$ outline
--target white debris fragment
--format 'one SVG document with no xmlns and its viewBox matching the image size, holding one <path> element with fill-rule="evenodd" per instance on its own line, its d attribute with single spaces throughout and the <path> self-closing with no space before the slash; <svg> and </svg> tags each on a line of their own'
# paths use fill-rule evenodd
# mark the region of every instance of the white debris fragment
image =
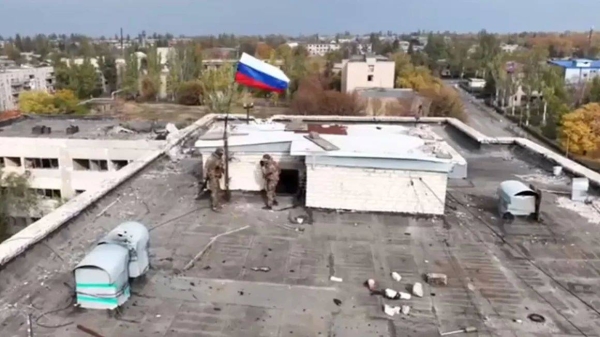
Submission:
<svg viewBox="0 0 600 337">
<path fill-rule="evenodd" d="M 392 272 L 391 275 L 392 279 L 397 282 L 400 282 L 401 280 L 401 276 L 400 274 L 396 272 Z"/>
<path fill-rule="evenodd" d="M 419 282 L 417 282 L 413 285 L 412 290 L 412 294 L 415 296 L 422 298 L 424 293 L 422 284 Z"/>
<path fill-rule="evenodd" d="M 383 310 L 388 316 L 392 316 L 396 315 L 400 313 L 401 309 L 399 306 L 392 306 L 385 304 L 383 308 Z"/>
<path fill-rule="evenodd" d="M 397 299 L 398 293 L 398 292 L 392 289 L 388 288 L 384 290 L 384 296 L 390 299 Z"/>
<path fill-rule="evenodd" d="M 520 323 L 518 324 L 522 323 L 522 320 L 520 319 L 515 319 L 513 321 L 516 323 Z"/>
<path fill-rule="evenodd" d="M 588 204 L 583 202 L 573 201 L 569 198 L 565 197 L 558 197 L 557 202 L 558 206 L 575 212 L 587 219 L 589 223 L 600 224 L 600 200 L 594 199 Z"/>
<path fill-rule="evenodd" d="M 410 306 L 406 305 L 402 305 L 401 310 L 401 311 L 404 315 L 408 315 L 410 311 Z"/>
<path fill-rule="evenodd" d="M 546 185 L 552 185 L 556 186 L 558 185 L 562 185 L 566 186 L 570 184 L 569 178 L 565 176 L 551 176 L 543 172 L 538 170 L 536 173 L 524 175 L 515 175 L 520 179 L 530 182 Z"/>
<path fill-rule="evenodd" d="M 406 300 L 410 300 L 411 298 L 411 294 L 402 292 L 399 292 L 400 298 L 401 299 Z"/>
<path fill-rule="evenodd" d="M 438 286 L 446 286 L 447 284 L 447 275 L 439 273 L 428 273 L 427 275 L 426 273 L 426 278 L 427 282 L 431 285 Z"/>
<path fill-rule="evenodd" d="M 343 282 L 343 279 L 335 276 L 331 276 L 330 279 L 330 281 L 337 282 Z"/>
<path fill-rule="evenodd" d="M 376 281 L 373 279 L 368 279 L 366 283 L 369 290 L 371 291 L 375 291 L 376 289 Z"/>
<path fill-rule="evenodd" d="M 156 317 L 159 318 L 162 316 L 159 314 L 157 314 Z"/>
</svg>

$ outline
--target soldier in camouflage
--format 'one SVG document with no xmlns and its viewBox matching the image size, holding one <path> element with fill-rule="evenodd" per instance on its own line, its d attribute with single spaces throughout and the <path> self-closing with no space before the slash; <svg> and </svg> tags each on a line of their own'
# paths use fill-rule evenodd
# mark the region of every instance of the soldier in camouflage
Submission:
<svg viewBox="0 0 600 337">
<path fill-rule="evenodd" d="M 280 172 L 279 165 L 274 161 L 270 155 L 265 154 L 260 162 L 264 179 L 265 179 L 266 205 L 263 209 L 272 209 L 273 204 L 277 207 L 278 203 L 275 199 L 276 195 L 275 193 L 277 185 L 279 181 Z"/>
<path fill-rule="evenodd" d="M 218 148 L 211 155 L 206 162 L 203 173 L 203 185 L 200 186 L 197 199 L 199 199 L 207 186 L 211 193 L 211 207 L 213 211 L 218 211 L 221 207 L 220 201 L 221 191 L 220 181 L 224 172 L 224 167 L 223 156 L 224 152 L 222 148 Z"/>
</svg>

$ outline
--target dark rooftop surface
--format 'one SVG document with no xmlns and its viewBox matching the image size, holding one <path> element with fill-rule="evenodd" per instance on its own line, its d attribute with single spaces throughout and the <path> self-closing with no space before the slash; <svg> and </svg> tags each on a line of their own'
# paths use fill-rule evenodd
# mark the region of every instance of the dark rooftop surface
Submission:
<svg viewBox="0 0 600 337">
<path fill-rule="evenodd" d="M 77 118 L 71 119 L 56 117 L 45 118 L 43 117 L 24 117 L 8 124 L 0 125 L 0 137 L 55 138 L 86 139 L 115 139 L 120 140 L 155 139 L 156 135 L 152 133 L 152 122 L 138 121 L 123 122 L 116 119 L 95 119 Z M 36 126 L 45 126 L 51 128 L 51 133 L 47 134 L 33 134 L 32 129 Z M 67 134 L 67 128 L 72 125 L 79 127 L 79 132 L 72 134 Z M 156 129 L 164 129 L 165 123 L 155 126 Z"/>
<path fill-rule="evenodd" d="M 515 149 L 496 147 L 478 150 L 446 127 L 435 125 L 434 130 L 445 137 L 469 162 L 469 180 L 449 181 L 445 218 L 421 218 L 399 215 L 314 211 L 312 225 L 290 225 L 287 211 L 264 211 L 258 195 L 235 195 L 222 214 L 210 213 L 207 200 L 194 201 L 195 187 L 192 172 L 197 163 L 191 158 L 174 164 L 163 158 L 102 199 L 94 209 L 89 209 L 59 231 L 5 267 L 0 274 L 0 292 L 2 309 L 15 302 L 19 310 L 34 314 L 34 336 L 57 337 L 88 336 L 75 327 L 80 324 L 106 337 L 161 336 L 329 336 L 350 337 L 439 336 L 439 332 L 457 330 L 465 326 L 475 326 L 480 331 L 467 336 L 598 336 L 600 332 L 600 236 L 598 226 L 572 210 L 557 205 L 558 194 L 545 193 L 542 204 L 542 224 L 519 220 L 508 225 L 497 218 L 495 194 L 500 182 L 507 179 L 524 179 L 553 190 L 564 188 L 566 183 L 559 178 L 553 178 L 536 166 L 535 159 Z M 139 220 L 151 229 L 151 269 L 147 277 L 132 284 L 132 296 L 117 319 L 102 311 L 62 309 L 69 305 L 73 280 L 71 269 L 102 235 L 123 221 L 130 219 Z M 428 271 L 448 274 L 449 284 L 445 287 L 434 287 L 424 284 L 424 297 L 392 302 L 370 294 L 362 284 L 368 278 L 376 278 L 382 286 L 402 290 L 416 282 Z M 0 337 L 26 336 L 25 318 L 17 310 L 0 310 Z M 249 228 L 219 238 L 190 270 L 178 273 L 216 235 L 245 226 Z M 381 310 L 382 303 L 411 305 L 411 314 L 388 317 Z M 533 323 L 527 317 L 534 312 L 544 316 L 545 323 Z M 389 277 L 392 270 L 400 273 L 403 279 L 398 284 Z M 270 266 L 271 272 L 255 272 L 250 268 Z M 330 282 L 330 275 L 341 276 L 343 283 Z M 97 215 L 117 200 L 102 216 Z"/>
</svg>

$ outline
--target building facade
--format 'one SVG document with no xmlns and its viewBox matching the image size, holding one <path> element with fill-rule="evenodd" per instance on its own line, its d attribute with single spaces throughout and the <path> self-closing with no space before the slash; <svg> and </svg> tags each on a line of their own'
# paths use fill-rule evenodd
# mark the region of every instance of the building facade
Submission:
<svg viewBox="0 0 600 337">
<path fill-rule="evenodd" d="M 372 56 L 366 55 L 356 58 L 352 58 L 346 62 L 343 62 L 342 72 L 342 91 L 349 93 L 358 89 L 375 88 L 380 88 L 389 89 L 394 88 L 395 77 L 395 62 L 391 61 L 383 56 Z"/>
<path fill-rule="evenodd" d="M 306 48 L 310 56 L 323 56 L 329 52 L 338 50 L 341 48 L 339 44 L 333 43 L 319 43 L 315 44 L 306 44 Z"/>
<path fill-rule="evenodd" d="M 270 123 L 266 124 L 237 125 L 231 126 L 229 172 L 230 190 L 253 191 L 258 192 L 265 188 L 259 161 L 266 152 L 279 162 L 281 173 L 277 189 L 280 194 L 305 195 L 305 205 L 312 208 L 420 214 L 443 214 L 444 210 L 447 182 L 449 178 L 465 179 L 467 170 L 466 161 L 459 154 L 440 138 L 426 130 L 393 125 L 384 126 L 372 124 L 350 125 L 326 124 L 288 124 Z M 223 146 L 222 128 L 213 128 L 201 137 L 195 144 L 205 163 L 215 148 Z M 221 183 L 224 187 L 224 178 Z"/>
<path fill-rule="evenodd" d="M 18 109 L 18 98 L 21 92 L 34 90 L 39 91 L 53 91 L 55 83 L 54 67 L 41 67 L 39 68 L 26 68 L 0 69 L 0 111 L 13 110 Z"/>
<path fill-rule="evenodd" d="M 561 69 L 566 83 L 569 84 L 576 84 L 590 80 L 597 76 L 600 72 L 600 60 L 582 59 L 572 59 L 568 60 L 550 60 L 548 63 Z"/>
</svg>

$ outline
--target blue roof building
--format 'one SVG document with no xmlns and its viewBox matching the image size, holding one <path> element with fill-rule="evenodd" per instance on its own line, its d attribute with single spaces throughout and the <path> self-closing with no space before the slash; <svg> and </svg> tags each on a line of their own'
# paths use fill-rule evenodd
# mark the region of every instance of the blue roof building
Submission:
<svg viewBox="0 0 600 337">
<path fill-rule="evenodd" d="M 566 83 L 571 84 L 576 84 L 585 81 L 589 80 L 597 76 L 600 72 L 600 60 L 584 59 L 571 59 L 567 60 L 549 60 L 548 63 L 555 66 L 559 67 L 563 69 L 563 73 Z"/>
</svg>

